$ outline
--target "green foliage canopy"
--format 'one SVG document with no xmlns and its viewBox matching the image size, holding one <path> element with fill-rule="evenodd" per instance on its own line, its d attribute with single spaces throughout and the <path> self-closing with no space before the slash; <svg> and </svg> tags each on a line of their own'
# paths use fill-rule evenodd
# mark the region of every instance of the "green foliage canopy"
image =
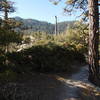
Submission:
<svg viewBox="0 0 100 100">
<path fill-rule="evenodd" d="M 88 12 L 88 6 L 87 8 L 88 4 L 88 1 L 86 0 L 65 0 L 66 7 L 65 5 L 64 9 L 64 13 L 70 14 L 75 13 L 77 12 L 75 11 L 81 10 L 78 12 L 82 12 L 80 14 L 80 16 L 84 16 L 82 18 L 83 20 L 87 20 Z M 56 5 L 60 2 L 64 0 L 48 0 L 51 2 Z"/>
</svg>

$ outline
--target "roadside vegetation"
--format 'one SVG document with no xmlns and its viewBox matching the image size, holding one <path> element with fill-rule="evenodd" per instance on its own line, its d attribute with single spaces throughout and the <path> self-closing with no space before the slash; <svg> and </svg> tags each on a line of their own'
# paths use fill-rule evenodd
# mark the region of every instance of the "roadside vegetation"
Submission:
<svg viewBox="0 0 100 100">
<path fill-rule="evenodd" d="M 4 80 L 14 79 L 14 75 L 16 77 L 17 74 L 29 73 L 36 72 L 51 72 L 55 73 L 62 72 L 71 73 L 76 70 L 79 69 L 80 66 L 80 64 L 82 64 L 86 62 L 87 47 L 87 43 L 88 35 L 87 37 L 88 28 L 85 26 L 87 25 L 80 22 L 76 22 L 78 23 L 75 23 L 75 27 L 67 29 L 63 33 L 55 35 L 56 34 L 50 34 L 39 32 L 34 32 L 32 35 L 26 34 L 22 36 L 22 43 L 14 45 L 10 44 L 9 45 L 6 55 L 5 53 L 1 53 L 0 60 L 0 79 L 6 79 Z M 72 66 L 76 64 L 79 65 L 79 66 L 75 67 Z M 82 38 L 83 36 L 81 35 L 84 35 L 84 38 Z M 16 46 L 16 49 L 12 49 L 15 48 Z M 21 40 L 20 38 L 19 40 Z"/>
</svg>

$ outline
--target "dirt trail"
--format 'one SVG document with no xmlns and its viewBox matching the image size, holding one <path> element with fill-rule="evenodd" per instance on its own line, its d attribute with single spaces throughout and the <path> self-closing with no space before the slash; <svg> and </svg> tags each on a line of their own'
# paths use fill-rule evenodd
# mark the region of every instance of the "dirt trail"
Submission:
<svg viewBox="0 0 100 100">
<path fill-rule="evenodd" d="M 79 90 L 82 89 L 87 89 L 88 88 L 95 89 L 95 91 L 99 91 L 100 94 L 100 88 L 99 88 L 95 86 L 91 83 L 88 81 L 88 66 L 85 66 L 81 68 L 79 72 L 74 74 L 70 77 L 68 78 L 70 79 L 67 79 L 59 77 L 58 78 L 59 81 L 65 82 L 65 83 L 67 87 L 67 95 L 66 93 L 67 97 L 66 99 L 63 100 L 81 100 L 81 97 L 79 95 Z"/>
<path fill-rule="evenodd" d="M 99 88 L 97 88 L 92 84 L 88 81 L 88 66 L 83 66 L 85 67 L 81 67 L 80 71 L 74 74 L 70 77 L 66 77 L 67 75 L 58 74 L 58 75 L 42 74 L 43 73 L 39 74 L 34 74 L 33 73 L 32 78 L 31 78 L 26 82 L 21 82 L 23 83 L 13 85 L 12 91 L 13 90 L 14 95 L 12 100 L 78 100 L 82 100 L 79 95 L 78 93 L 80 88 L 85 88 L 90 87 L 98 89 Z M 11 91 L 11 87 L 9 85 L 9 89 L 7 90 Z M 8 99 L 6 100 L 11 100 L 11 99 L 12 98 Z M 18 88 L 13 88 L 15 87 L 16 87 Z M 11 85 L 13 84 L 9 84 Z M 8 91 L 7 93 L 9 93 Z"/>
</svg>

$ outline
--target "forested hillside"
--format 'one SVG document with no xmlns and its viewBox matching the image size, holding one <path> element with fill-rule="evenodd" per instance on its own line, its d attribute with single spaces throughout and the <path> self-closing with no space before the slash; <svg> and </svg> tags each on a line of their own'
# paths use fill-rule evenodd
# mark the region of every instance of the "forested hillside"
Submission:
<svg viewBox="0 0 100 100">
<path fill-rule="evenodd" d="M 48 33 L 53 34 L 55 30 L 55 24 L 50 23 L 46 22 L 33 19 L 24 19 L 19 17 L 15 17 L 14 19 L 22 23 L 21 27 L 20 27 L 22 31 L 23 29 L 24 33 L 26 33 L 30 34 L 32 32 L 44 32 Z M 73 24 L 76 22 L 74 21 L 67 21 L 63 22 L 59 22 L 58 25 L 58 32 L 60 33 L 64 31 L 66 30 L 64 29 L 67 29 L 69 27 L 73 27 Z"/>
</svg>

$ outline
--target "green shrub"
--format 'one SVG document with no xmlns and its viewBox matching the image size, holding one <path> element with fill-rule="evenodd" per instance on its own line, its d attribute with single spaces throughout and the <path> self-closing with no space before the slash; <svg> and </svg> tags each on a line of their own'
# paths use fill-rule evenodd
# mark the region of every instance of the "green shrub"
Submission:
<svg viewBox="0 0 100 100">
<path fill-rule="evenodd" d="M 37 71 L 48 72 L 60 72 L 64 71 L 68 72 L 71 71 L 71 66 L 74 62 L 75 61 L 84 62 L 85 60 L 84 61 L 84 56 L 80 53 L 77 51 L 73 50 L 73 47 L 69 49 L 68 47 L 60 46 L 53 43 L 48 42 L 50 43 L 43 45 L 32 46 L 34 47 L 27 49 L 20 52 L 15 52 L 10 54 L 10 52 L 7 56 L 8 58 L 10 63 L 9 66 L 12 70 L 18 72 L 18 73 L 29 72 Z"/>
<path fill-rule="evenodd" d="M 85 62 L 84 52 L 85 54 L 87 51 L 87 44 L 85 40 L 86 37 L 87 39 L 87 29 L 84 30 L 84 29 L 86 26 L 87 25 L 82 25 L 82 27 L 79 23 L 77 26 L 72 29 L 68 29 L 67 32 L 62 33 L 64 34 L 58 34 L 58 35 L 42 33 L 42 32 L 37 33 L 33 34 L 34 41 L 33 42 L 33 47 L 32 47 L 28 49 L 23 50 L 19 52 L 8 53 L 3 55 L 1 52 L 2 56 L 0 56 L 0 72 L 3 73 L 8 73 L 6 72 L 7 70 L 9 71 L 9 75 L 7 76 L 10 76 L 10 72 L 12 75 L 13 71 L 15 73 L 22 73 L 38 71 L 39 72 L 60 72 L 65 71 L 68 73 L 73 72 L 71 71 L 76 70 L 71 66 L 74 65 L 74 62 L 82 63 Z M 30 43 L 31 42 L 30 38 L 26 38 L 26 42 Z M 13 40 L 12 40 L 8 42 L 13 42 Z M 9 32 L 8 36 L 10 34 Z M 6 38 L 8 39 L 7 41 L 10 39 Z M 8 63 L 5 63 L 6 62 Z"/>
</svg>

